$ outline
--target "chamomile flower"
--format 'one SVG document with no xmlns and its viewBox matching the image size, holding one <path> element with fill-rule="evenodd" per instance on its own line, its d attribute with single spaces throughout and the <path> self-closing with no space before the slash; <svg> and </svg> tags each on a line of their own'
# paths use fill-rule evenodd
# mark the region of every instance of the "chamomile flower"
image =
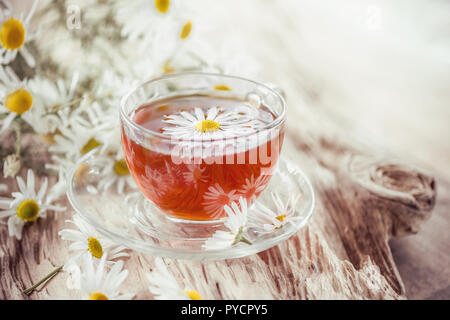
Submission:
<svg viewBox="0 0 450 320">
<path fill-rule="evenodd" d="M 33 172 L 30 168 L 27 173 L 27 180 L 26 184 L 21 177 L 17 177 L 17 183 L 20 191 L 12 193 L 13 199 L 5 198 L 0 198 L 0 218 L 4 218 L 8 217 L 8 225 L 9 235 L 15 237 L 20 240 L 22 236 L 22 230 L 25 223 L 36 221 L 39 218 L 45 218 L 47 210 L 56 211 L 62 211 L 66 208 L 52 205 L 45 199 L 48 183 L 47 179 L 42 183 L 38 192 L 35 191 L 35 177 Z"/>
<path fill-rule="evenodd" d="M 64 156 L 65 159 L 76 160 L 93 149 L 102 145 L 103 144 L 101 139 L 102 135 L 102 130 L 105 130 L 107 123 L 98 126 L 83 124 L 77 121 L 74 121 L 69 128 L 60 128 L 61 133 L 54 136 L 55 143 L 49 147 L 50 151 Z M 52 158 L 56 159 L 58 158 L 54 157 Z"/>
<path fill-rule="evenodd" d="M 298 194 L 297 196 L 291 195 L 288 200 L 284 204 L 280 197 L 277 193 L 271 193 L 272 199 L 275 206 L 276 207 L 276 211 L 271 210 L 262 204 L 258 202 L 255 205 L 254 215 L 253 213 L 249 219 L 249 227 L 253 227 L 258 229 L 262 229 L 267 232 L 270 232 L 283 227 L 284 225 L 297 220 L 301 217 L 295 216 L 295 208 L 297 203 L 300 196 Z"/>
<path fill-rule="evenodd" d="M 36 132 L 45 135 L 54 133 L 56 130 L 64 124 L 63 118 L 67 111 L 62 111 L 62 109 L 71 107 L 76 101 L 75 96 L 75 91 L 79 78 L 78 73 L 75 73 L 72 77 L 70 83 L 66 83 L 61 77 L 54 81 L 42 76 L 37 76 L 28 81 L 28 87 L 33 94 L 35 100 L 35 104 L 24 119 L 34 130 Z"/>
<path fill-rule="evenodd" d="M 36 92 L 37 99 L 44 107 L 50 111 L 54 111 L 66 106 L 70 106 L 75 101 L 73 101 L 76 89 L 79 79 L 79 73 L 74 73 L 70 79 L 70 82 L 66 82 L 64 78 L 57 78 L 54 82 L 48 78 L 39 75 L 29 80 L 28 85 L 32 92 Z"/>
<path fill-rule="evenodd" d="M 149 287 L 149 291 L 154 295 L 156 300 L 202 300 L 201 296 L 197 291 L 186 288 L 182 289 L 174 278 L 167 269 L 166 265 L 163 262 L 161 258 L 155 259 L 156 268 L 151 273 L 147 273 L 146 276 L 150 283 Z"/>
<path fill-rule="evenodd" d="M 166 57 L 173 53 L 177 45 L 177 42 L 185 40 L 190 34 L 192 29 L 192 23 L 187 17 L 190 11 L 190 7 L 186 5 L 184 1 L 174 0 L 155 0 L 151 1 L 141 0 L 131 0 L 125 5 L 118 0 L 116 7 L 116 19 L 122 26 L 121 34 L 130 41 L 139 40 L 137 49 L 141 55 L 144 51 L 153 57 L 158 58 L 157 51 L 160 57 Z M 133 19 L 128 18 L 133 15 Z"/>
<path fill-rule="evenodd" d="M 1 121 L 0 134 L 8 129 L 15 118 L 19 116 L 26 118 L 26 115 L 32 107 L 34 102 L 32 93 L 30 91 L 27 86 L 27 80 L 21 81 L 19 78 L 10 67 L 6 67 L 0 66 L 0 118 L 3 117 Z"/>
<path fill-rule="evenodd" d="M 71 263 L 64 266 L 64 271 L 66 272 L 68 276 L 66 282 L 66 287 L 71 290 L 80 290 L 81 278 L 81 269 L 79 265 L 74 263 Z"/>
<path fill-rule="evenodd" d="M 18 15 L 13 14 L 10 7 L 0 11 L 0 64 L 7 64 L 16 58 L 16 57 L 19 52 L 30 67 L 34 67 L 35 61 L 33 57 L 27 49 L 26 44 L 35 37 L 30 32 L 29 27 L 31 19 L 38 5 L 39 1 L 35 0 L 30 10 L 26 16 L 22 12 Z"/>
<path fill-rule="evenodd" d="M 47 35 L 49 34 L 47 41 L 40 40 L 37 44 L 39 47 L 40 53 L 51 58 L 61 71 L 68 73 L 79 72 L 81 78 L 99 79 L 103 71 L 107 68 L 115 69 L 126 73 L 128 63 L 121 52 L 121 42 L 111 41 L 111 35 L 100 35 L 99 30 L 102 25 L 92 26 L 84 22 L 84 14 L 81 23 L 82 27 L 74 32 L 68 32 L 66 24 L 57 26 L 53 29 L 47 31 Z M 83 38 L 74 36 L 80 33 L 81 31 Z M 52 28 L 58 22 L 51 24 Z M 103 20 L 101 24 L 105 24 Z"/>
<path fill-rule="evenodd" d="M 95 100 L 96 98 L 86 93 L 81 100 L 80 104 L 77 109 L 78 112 L 76 121 L 83 125 L 87 127 L 93 127 L 104 126 L 108 128 L 117 124 L 117 122 L 111 123 L 111 120 L 118 118 L 111 114 L 109 109 L 103 106 L 97 101 Z"/>
<path fill-rule="evenodd" d="M 195 140 L 218 140 L 230 137 L 235 137 L 248 134 L 255 131 L 250 125 L 252 118 L 246 114 L 242 113 L 242 109 L 238 108 L 228 110 L 224 110 L 218 107 L 212 107 L 206 112 L 200 108 L 195 108 L 192 112 L 182 111 L 168 116 L 162 121 L 171 125 L 162 129 L 164 133 L 178 139 Z"/>
<path fill-rule="evenodd" d="M 61 156 L 57 155 L 53 155 L 51 156 L 52 162 L 46 163 L 45 166 L 46 169 L 53 170 L 54 172 L 58 172 L 58 182 L 63 181 L 59 185 L 60 189 L 55 189 L 55 192 L 52 196 L 58 196 L 62 195 L 64 185 L 62 184 L 67 182 L 67 175 L 73 168 L 76 162 L 75 159 L 68 159 L 64 157 L 64 155 Z M 61 177 L 59 174 L 60 170 L 63 175 Z"/>
<path fill-rule="evenodd" d="M 99 79 L 94 86 L 94 88 L 90 91 L 92 95 L 97 99 L 102 101 L 112 106 L 119 105 L 120 99 L 128 92 L 139 84 L 137 80 L 132 78 L 119 75 L 116 71 L 109 69 L 105 69 L 102 73 Z"/>
<path fill-rule="evenodd" d="M 102 177 L 98 185 L 99 189 L 106 190 L 115 184 L 116 188 L 118 194 L 122 194 L 125 187 L 127 185 L 131 188 L 135 188 L 136 186 L 130 172 L 126 162 L 124 158 L 119 158 L 117 159 L 105 157 L 104 160 L 105 163 L 103 169 L 100 173 Z"/>
<path fill-rule="evenodd" d="M 123 158 L 123 151 L 121 141 L 121 129 L 120 119 L 118 113 L 114 112 L 108 112 L 106 111 L 104 115 L 101 116 L 103 122 L 98 125 L 103 126 L 103 129 L 99 131 L 99 138 L 102 142 L 102 146 L 100 148 L 100 153 L 103 155 L 111 156 L 117 160 Z"/>
<path fill-rule="evenodd" d="M 213 218 L 217 218 L 220 217 L 224 209 L 224 206 L 228 205 L 232 202 L 239 199 L 239 197 L 236 193 L 236 190 L 232 190 L 229 192 L 225 192 L 223 188 L 217 183 L 213 186 L 210 186 L 203 196 L 204 200 L 202 204 L 207 213 Z"/>
<path fill-rule="evenodd" d="M 69 246 L 69 250 L 75 252 L 74 256 L 72 256 L 66 265 L 81 259 L 86 256 L 91 256 L 97 259 L 100 259 L 104 256 L 108 255 L 108 262 L 119 258 L 128 256 L 128 253 L 123 251 L 127 249 L 122 246 L 118 246 L 108 239 L 105 238 L 98 233 L 95 228 L 82 219 L 78 214 L 75 214 L 72 219 L 67 221 L 74 224 L 78 230 L 72 229 L 64 229 L 58 232 L 63 240 L 73 241 Z"/>
<path fill-rule="evenodd" d="M 219 45 L 220 46 L 212 46 L 205 43 L 201 44 L 201 50 L 195 50 L 195 53 L 202 53 L 196 58 L 201 61 L 201 71 L 212 73 L 219 73 L 250 78 L 262 78 L 261 70 L 263 70 L 263 66 L 258 63 L 257 59 L 252 59 L 250 54 L 240 49 L 235 40 L 234 37 L 224 37 Z"/>
<path fill-rule="evenodd" d="M 48 195 L 47 199 L 51 202 L 60 198 L 61 196 L 66 194 L 67 190 L 67 172 L 64 167 L 64 166 L 57 166 L 58 174 L 57 182 L 53 184 L 48 193 Z"/>
<path fill-rule="evenodd" d="M 239 199 L 240 208 L 234 201 L 229 207 L 228 205 L 224 206 L 224 209 L 227 214 L 227 217 L 223 225 L 229 230 L 225 231 L 220 230 L 215 232 L 213 236 L 205 241 L 203 248 L 210 250 L 215 250 L 233 246 L 240 242 L 251 244 L 251 243 L 244 235 L 244 229 L 246 225 L 247 221 L 247 202 L 242 196 Z"/>
<path fill-rule="evenodd" d="M 86 256 L 83 261 L 83 265 L 80 277 L 80 288 L 83 293 L 84 298 L 88 300 L 128 300 L 133 298 L 135 294 L 129 293 L 119 293 L 120 287 L 128 275 L 128 271 L 123 269 L 123 261 L 119 261 L 114 264 L 108 272 L 106 269 L 106 264 L 107 258 L 105 254 L 100 260 L 100 261 L 96 267 L 91 256 Z"/>
</svg>

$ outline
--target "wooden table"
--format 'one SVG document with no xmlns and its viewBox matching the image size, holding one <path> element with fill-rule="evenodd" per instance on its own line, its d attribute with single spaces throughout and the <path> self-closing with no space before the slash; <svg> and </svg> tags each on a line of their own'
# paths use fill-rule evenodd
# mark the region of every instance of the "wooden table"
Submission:
<svg viewBox="0 0 450 320">
<path fill-rule="evenodd" d="M 260 79 L 268 79 L 283 88 L 289 106 L 287 139 L 282 152 L 302 167 L 311 179 L 318 195 L 314 217 L 307 226 L 286 242 L 259 254 L 240 259 L 212 262 L 165 260 L 170 271 L 180 282 L 198 290 L 204 298 L 215 299 L 353 299 L 450 298 L 450 221 L 448 210 L 450 204 L 449 131 L 448 91 L 438 95 L 432 83 L 425 83 L 421 93 L 409 92 L 413 96 L 429 96 L 431 104 L 414 103 L 405 93 L 409 90 L 391 90 L 392 77 L 367 80 L 376 72 L 357 67 L 366 65 L 364 58 L 349 61 L 343 48 L 354 44 L 356 40 L 345 35 L 340 24 L 332 25 L 340 20 L 323 8 L 317 10 L 307 0 L 296 6 L 291 1 L 259 2 L 244 6 L 235 1 L 228 1 L 215 10 L 227 12 L 215 17 L 215 23 L 228 34 L 236 35 L 235 45 L 264 67 Z M 0 299 L 43 299 L 47 297 L 76 297 L 65 287 L 66 275 L 60 274 L 28 298 L 20 291 L 69 258 L 68 245 L 57 236 L 57 232 L 68 225 L 63 221 L 73 213 L 69 210 L 26 227 L 21 242 L 9 237 L 5 226 L 0 229 Z M 130 273 L 123 288 L 133 291 L 139 299 L 151 298 L 144 275 L 154 267 L 153 257 L 133 252 L 125 264 Z M 398 48 L 380 45 L 366 51 L 374 66 L 385 60 L 376 57 L 371 50 L 385 53 Z M 40 145 L 34 145 L 23 152 L 30 154 L 39 150 Z M 393 72 L 398 79 L 409 78 L 404 74 L 394 68 Z M 36 157 L 33 164 L 40 166 L 46 158 Z M 323 15 L 334 18 L 326 21 L 314 20 Z M 359 46 L 352 46 L 347 53 L 351 54 Z M 353 84 L 355 91 L 347 91 Z M 9 147 L 6 141 L 1 148 Z"/>
</svg>

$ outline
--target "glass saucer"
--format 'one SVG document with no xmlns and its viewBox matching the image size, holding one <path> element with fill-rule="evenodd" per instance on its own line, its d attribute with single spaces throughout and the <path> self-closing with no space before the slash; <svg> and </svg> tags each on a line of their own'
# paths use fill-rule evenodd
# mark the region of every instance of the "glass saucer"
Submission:
<svg viewBox="0 0 450 320">
<path fill-rule="evenodd" d="M 93 150 L 81 158 L 72 171 L 69 177 L 67 194 L 70 202 L 74 209 L 91 224 L 104 236 L 116 243 L 137 251 L 157 256 L 186 259 L 225 259 L 242 257 L 257 253 L 272 247 L 287 239 L 294 234 L 307 223 L 313 212 L 314 206 L 314 191 L 308 179 L 300 169 L 291 162 L 281 157 L 278 166 L 267 187 L 252 206 L 248 209 L 248 217 L 250 221 L 257 214 L 256 210 L 262 205 L 274 212 L 278 211 L 271 195 L 276 194 L 284 204 L 293 196 L 299 197 L 291 213 L 296 218 L 280 227 L 275 229 L 270 232 L 252 225 L 247 228 L 246 236 L 253 244 L 240 243 L 220 249 L 211 250 L 204 248 L 205 241 L 213 235 L 215 231 L 226 230 L 222 220 L 209 222 L 182 220 L 171 217 L 164 213 L 136 189 L 126 186 L 122 193 L 118 193 L 114 185 L 105 190 L 99 188 L 99 182 L 103 179 L 102 175 L 104 162 L 98 161 L 98 150 Z"/>
</svg>

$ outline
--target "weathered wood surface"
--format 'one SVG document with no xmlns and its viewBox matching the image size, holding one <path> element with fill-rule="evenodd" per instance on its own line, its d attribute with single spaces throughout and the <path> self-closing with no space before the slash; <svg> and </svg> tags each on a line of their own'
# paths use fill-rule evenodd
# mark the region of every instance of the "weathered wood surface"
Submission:
<svg viewBox="0 0 450 320">
<path fill-rule="evenodd" d="M 409 150 L 406 140 L 396 139 L 395 133 L 409 128 L 409 123 L 398 113 L 390 142 L 380 139 L 370 147 L 360 141 L 375 139 L 363 127 L 349 133 L 339 126 L 343 119 L 354 121 L 371 110 L 360 109 L 358 113 L 321 100 L 321 91 L 308 81 L 308 73 L 297 56 L 298 45 L 292 45 L 292 35 L 296 32 L 288 14 L 279 8 L 262 5 L 258 8 L 263 18 L 259 24 L 249 26 L 255 19 L 239 25 L 243 41 L 252 39 L 249 51 L 266 68 L 264 77 L 280 85 L 285 91 L 289 107 L 287 140 L 282 152 L 301 166 L 312 180 L 317 194 L 316 210 L 309 225 L 287 241 L 262 253 L 241 259 L 212 262 L 165 260 L 172 274 L 182 283 L 199 291 L 205 299 L 324 299 L 328 298 L 357 299 L 397 299 L 406 297 L 405 286 L 400 273 L 417 298 L 431 297 L 448 298 L 449 274 L 448 208 L 450 196 L 449 172 L 432 167 L 433 158 L 448 159 L 449 155 L 440 153 L 439 145 L 446 142 L 437 140 L 434 144 L 427 144 L 422 132 L 409 131 L 416 149 L 431 152 L 427 159 L 411 156 L 422 152 L 416 150 L 407 153 L 408 159 L 397 152 L 395 158 L 378 145 L 386 145 L 394 150 Z M 0 226 L 0 291 L 0 299 L 28 299 L 20 291 L 69 258 L 68 244 L 59 239 L 57 232 L 66 225 L 63 221 L 71 216 L 72 210 L 62 213 L 50 214 L 48 218 L 26 227 L 21 242 L 7 236 L 6 226 Z M 139 299 L 150 298 L 144 274 L 153 268 L 153 257 L 132 252 L 126 266 L 130 272 L 123 291 L 133 291 Z M 75 297 L 65 286 L 67 275 L 61 274 L 28 298 L 43 299 L 49 297 Z M 429 217 L 436 199 L 436 183 L 434 174 L 440 183 L 436 212 L 425 226 L 426 233 L 395 241 L 394 250 L 398 255 L 393 258 L 388 242 L 391 238 L 417 232 L 421 223 Z M 240 13 L 230 4 L 231 17 L 240 19 L 251 12 Z M 417 162 L 429 168 L 432 174 L 413 167 Z M 383 117 L 374 115 L 374 122 L 383 123 Z M 269 18 L 276 9 L 277 23 Z M 41 145 L 33 145 L 33 151 L 40 152 Z M 46 160 L 44 156 L 36 158 L 35 163 Z M 398 270 L 394 258 L 403 269 Z M 255 35 L 263 32 L 265 37 Z M 3 149 L 8 143 L 2 142 Z"/>
</svg>

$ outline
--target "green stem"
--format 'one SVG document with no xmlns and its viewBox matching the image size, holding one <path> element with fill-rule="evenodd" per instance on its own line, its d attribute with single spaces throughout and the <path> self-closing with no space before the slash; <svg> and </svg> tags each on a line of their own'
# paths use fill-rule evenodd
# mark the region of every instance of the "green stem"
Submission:
<svg viewBox="0 0 450 320">
<path fill-rule="evenodd" d="M 252 242 L 243 236 L 242 236 L 240 240 L 240 242 L 247 243 L 245 244 L 252 245 Z"/>
<path fill-rule="evenodd" d="M 20 157 L 21 147 L 21 130 L 19 126 L 15 126 L 16 140 L 16 153 L 15 153 L 17 157 Z"/>
<path fill-rule="evenodd" d="M 235 238 L 232 244 L 232 246 L 236 245 L 237 243 L 241 242 L 245 243 L 249 245 L 252 245 L 252 242 L 246 238 L 243 234 L 243 227 L 241 226 L 238 231 L 238 233 Z"/>
<path fill-rule="evenodd" d="M 55 275 L 60 271 L 61 271 L 64 265 L 61 265 L 51 272 L 38 282 L 32 286 L 24 290 L 23 293 L 28 295 L 32 293 L 36 288 L 51 278 Z"/>
</svg>

